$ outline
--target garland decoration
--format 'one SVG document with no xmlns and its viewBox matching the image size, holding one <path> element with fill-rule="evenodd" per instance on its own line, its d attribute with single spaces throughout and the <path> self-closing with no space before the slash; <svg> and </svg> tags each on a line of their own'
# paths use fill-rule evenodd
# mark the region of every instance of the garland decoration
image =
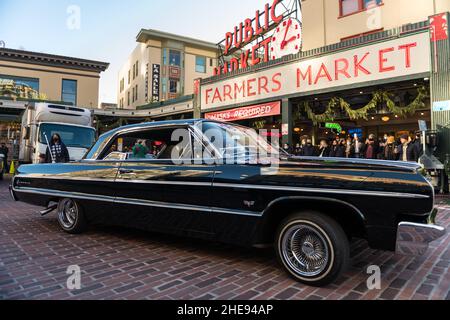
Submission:
<svg viewBox="0 0 450 320">
<path fill-rule="evenodd" d="M 379 90 L 372 94 L 372 100 L 364 107 L 357 109 L 352 109 L 350 104 L 340 97 L 334 97 L 330 100 L 324 113 L 320 114 L 316 114 L 310 105 L 308 101 L 304 101 L 299 109 L 297 118 L 300 118 L 300 113 L 302 109 L 306 112 L 308 118 L 316 125 L 319 123 L 333 121 L 336 117 L 336 112 L 338 108 L 345 112 L 351 120 L 356 120 L 361 119 L 368 120 L 370 111 L 377 108 L 378 105 L 385 102 L 390 113 L 403 117 L 407 117 L 409 115 L 413 115 L 417 110 L 426 108 L 425 99 L 429 97 L 428 90 L 424 86 L 417 89 L 418 95 L 410 104 L 404 107 L 397 106 L 392 99 L 392 94 L 386 91 Z"/>
</svg>

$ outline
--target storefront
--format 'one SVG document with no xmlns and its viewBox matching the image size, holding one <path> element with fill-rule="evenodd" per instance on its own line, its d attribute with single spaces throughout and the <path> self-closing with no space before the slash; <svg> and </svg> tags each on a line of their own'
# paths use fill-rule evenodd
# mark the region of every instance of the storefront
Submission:
<svg viewBox="0 0 450 320">
<path fill-rule="evenodd" d="M 424 120 L 430 128 L 436 128 L 445 117 L 442 110 L 437 114 L 436 105 L 450 99 L 450 90 L 442 88 L 450 70 L 442 69 L 442 64 L 448 65 L 450 39 L 437 39 L 432 36 L 429 20 L 399 28 L 380 32 L 321 48 L 296 54 L 257 64 L 244 70 L 223 73 L 211 78 L 202 80 L 197 101 L 197 116 L 247 124 L 259 129 L 273 127 L 281 130 L 284 143 L 297 144 L 303 136 L 311 136 L 316 144 L 319 139 L 352 136 L 356 134 L 362 138 L 372 134 L 382 138 L 385 134 L 397 136 L 419 130 L 418 120 Z M 264 105 L 279 105 L 279 114 L 270 114 L 260 110 Z"/>
</svg>

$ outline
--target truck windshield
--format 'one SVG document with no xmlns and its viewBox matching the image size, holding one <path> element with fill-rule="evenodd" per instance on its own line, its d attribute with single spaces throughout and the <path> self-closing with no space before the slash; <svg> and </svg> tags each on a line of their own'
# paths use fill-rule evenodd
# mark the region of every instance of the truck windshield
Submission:
<svg viewBox="0 0 450 320">
<path fill-rule="evenodd" d="M 61 137 L 63 143 L 68 147 L 89 149 L 93 145 L 95 141 L 95 130 L 92 128 L 88 128 L 73 126 L 69 126 L 61 124 L 41 124 L 39 132 L 39 142 L 43 144 L 47 144 L 46 135 L 49 141 L 49 142 L 54 134 L 59 134 Z"/>
</svg>

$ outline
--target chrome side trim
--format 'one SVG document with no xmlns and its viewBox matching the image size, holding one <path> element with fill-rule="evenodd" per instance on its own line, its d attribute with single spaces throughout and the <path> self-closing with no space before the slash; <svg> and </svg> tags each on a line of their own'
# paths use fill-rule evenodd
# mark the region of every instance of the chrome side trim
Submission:
<svg viewBox="0 0 450 320">
<path fill-rule="evenodd" d="M 418 199 L 429 199 L 431 196 L 416 194 L 393 192 L 371 191 L 340 189 L 330 189 L 310 188 L 298 187 L 280 186 L 258 185 L 241 184 L 201 182 L 173 181 L 143 180 L 105 179 L 78 178 L 51 176 L 53 177 L 43 177 L 23 176 L 23 178 L 42 179 L 49 179 L 58 180 L 63 179 L 68 180 L 110 182 L 127 183 L 144 184 L 167 185 L 198 186 L 241 189 L 260 190 L 285 191 L 311 193 L 326 194 L 339 194 L 364 196 L 383 197 L 397 198 Z M 17 177 L 22 178 L 22 175 Z"/>
<path fill-rule="evenodd" d="M 263 213 L 241 210 L 234 210 L 221 208 L 200 206 L 183 204 L 178 204 L 154 201 L 139 199 L 123 198 L 119 197 L 117 198 L 108 196 L 94 195 L 90 195 L 82 193 L 60 191 L 44 189 L 28 188 L 18 188 L 20 189 L 13 188 L 14 192 L 18 192 L 30 194 L 34 194 L 59 197 L 64 198 L 70 198 L 82 200 L 87 200 L 114 203 L 135 205 L 159 208 L 166 208 L 178 210 L 197 211 L 197 212 L 218 213 L 227 214 L 256 217 L 261 217 Z"/>
<path fill-rule="evenodd" d="M 446 229 L 442 227 L 435 225 L 418 224 L 418 223 L 401 222 L 398 227 L 397 235 L 396 248 L 396 253 L 404 255 L 421 255 L 425 254 L 429 247 L 430 243 L 442 237 L 446 234 Z"/>
<path fill-rule="evenodd" d="M 369 191 L 356 190 L 338 189 L 330 189 L 308 188 L 297 187 L 277 186 L 251 185 L 241 184 L 214 183 L 213 186 L 216 187 L 226 188 L 249 189 L 265 190 L 280 191 L 291 191 L 296 192 L 315 193 L 336 194 L 357 195 L 382 197 L 403 198 L 409 198 L 428 199 L 430 196 L 415 194 L 403 193 L 391 192 Z"/>
<path fill-rule="evenodd" d="M 263 214 L 264 215 L 270 210 L 272 206 L 279 202 L 293 200 L 309 200 L 318 201 L 329 202 L 338 203 L 346 206 L 350 208 L 356 212 L 364 223 L 366 222 L 366 219 L 362 212 L 355 206 L 352 204 L 338 199 L 323 197 L 308 197 L 294 196 L 292 197 L 284 197 L 273 200 L 267 207 L 264 211 Z"/>
</svg>

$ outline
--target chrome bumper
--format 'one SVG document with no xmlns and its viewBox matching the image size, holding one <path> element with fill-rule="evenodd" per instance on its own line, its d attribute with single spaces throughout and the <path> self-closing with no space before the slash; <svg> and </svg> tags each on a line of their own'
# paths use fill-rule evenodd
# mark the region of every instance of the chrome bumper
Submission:
<svg viewBox="0 0 450 320">
<path fill-rule="evenodd" d="M 399 223 L 397 236 L 396 251 L 397 254 L 408 255 L 421 255 L 425 254 L 429 247 L 430 243 L 437 240 L 442 237 L 446 234 L 446 229 L 442 227 L 432 224 L 421 224 L 405 222 Z"/>
<path fill-rule="evenodd" d="M 9 191 L 11 196 L 14 201 L 18 201 L 18 200 L 14 192 L 12 185 L 9 186 Z"/>
</svg>

